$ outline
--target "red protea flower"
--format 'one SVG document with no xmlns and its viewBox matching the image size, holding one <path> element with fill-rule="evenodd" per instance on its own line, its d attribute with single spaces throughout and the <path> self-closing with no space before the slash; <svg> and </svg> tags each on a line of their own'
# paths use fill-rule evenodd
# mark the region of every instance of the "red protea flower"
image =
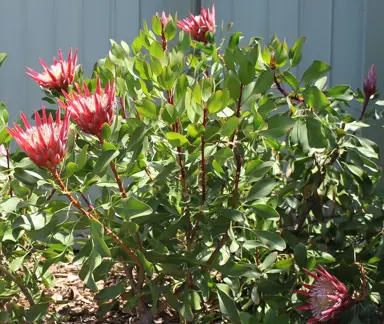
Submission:
<svg viewBox="0 0 384 324">
<path fill-rule="evenodd" d="M 85 82 L 83 85 L 84 93 L 83 95 L 79 84 L 76 84 L 77 92 L 74 92 L 70 95 L 63 90 L 63 93 L 66 99 L 66 104 L 58 98 L 59 104 L 65 109 L 70 111 L 71 117 L 80 128 L 80 129 L 86 133 L 100 137 L 102 126 L 105 123 L 111 124 L 115 114 L 114 107 L 115 109 L 115 85 L 113 81 L 112 86 L 108 80 L 106 88 L 102 91 L 100 83 L 100 78 L 97 78 L 97 85 L 95 93 L 91 94 Z"/>
<path fill-rule="evenodd" d="M 376 85 L 377 81 L 376 72 L 374 64 L 372 64 L 364 81 L 363 88 L 366 100 L 369 100 L 372 95 L 375 94 L 376 90 Z"/>
<path fill-rule="evenodd" d="M 72 49 L 70 49 L 67 60 L 66 62 L 63 58 L 61 49 L 58 51 L 59 61 L 54 56 L 54 64 L 49 67 L 46 64 L 41 58 L 39 60 L 44 69 L 44 73 L 39 73 L 28 67 L 26 68 L 31 72 L 26 72 L 26 74 L 36 81 L 35 82 L 44 88 L 51 90 L 61 91 L 61 89 L 67 89 L 73 82 L 75 74 L 75 69 L 77 61 L 77 55 L 78 51 L 77 48 L 73 57 L 72 56 Z"/>
<path fill-rule="evenodd" d="M 36 110 L 35 114 L 36 126 L 31 126 L 23 113 L 21 113 L 21 117 L 25 126 L 26 130 L 24 130 L 18 125 L 14 123 L 14 129 L 7 128 L 8 132 L 11 134 L 18 144 L 35 164 L 41 167 L 47 168 L 51 171 L 55 169 L 58 164 L 62 161 L 66 154 L 66 148 L 69 126 L 69 114 L 66 112 L 62 122 L 60 118 L 60 109 L 57 110 L 56 115 L 56 121 L 54 121 L 51 113 L 47 119 L 47 117 L 44 105 L 42 108 L 42 113 L 43 121 Z"/>
<path fill-rule="evenodd" d="M 302 285 L 310 291 L 299 290 L 295 292 L 310 297 L 307 305 L 297 306 L 296 309 L 301 310 L 310 310 L 313 316 L 306 322 L 309 324 L 328 321 L 337 319 L 341 312 L 347 308 L 351 303 L 352 299 L 345 285 L 336 278 L 326 271 L 323 267 L 319 266 L 319 269 L 315 269 L 315 274 L 305 269 L 304 270 L 308 275 L 315 279 L 314 283 L 311 285 L 303 283 Z"/>
<path fill-rule="evenodd" d="M 198 41 L 202 42 L 207 43 L 206 33 L 208 32 L 215 33 L 215 8 L 213 3 L 212 8 L 212 12 L 208 9 L 201 7 L 201 15 L 194 16 L 193 14 L 190 14 L 190 18 L 186 18 L 183 20 L 178 21 L 177 26 L 185 31 L 190 33 L 192 38 Z"/>
</svg>

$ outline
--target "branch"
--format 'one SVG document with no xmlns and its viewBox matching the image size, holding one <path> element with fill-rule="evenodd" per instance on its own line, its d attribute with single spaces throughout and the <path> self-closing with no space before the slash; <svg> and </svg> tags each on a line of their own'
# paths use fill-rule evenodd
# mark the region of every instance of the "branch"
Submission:
<svg viewBox="0 0 384 324">
<path fill-rule="evenodd" d="M 0 265 L 0 271 L 5 275 L 11 279 L 20 289 L 28 301 L 30 305 L 31 306 L 35 305 L 34 301 L 28 290 L 24 285 L 24 284 L 20 282 L 20 280 L 8 270 L 4 267 L 5 266 Z"/>
<path fill-rule="evenodd" d="M 80 212 L 84 216 L 91 220 L 96 222 L 103 227 L 104 231 L 117 243 L 123 248 L 123 250 L 129 254 L 139 268 L 140 269 L 144 269 L 140 261 L 133 251 L 129 247 L 110 229 L 93 216 L 92 214 L 88 212 L 83 208 L 78 200 L 74 198 L 65 185 L 56 169 L 52 169 L 51 172 L 54 178 L 57 182 L 62 191 L 67 197 L 70 201 Z"/>
<path fill-rule="evenodd" d="M 9 147 L 5 147 L 6 153 L 7 168 L 9 173 L 8 177 L 9 185 L 12 180 L 10 173 L 10 160 L 9 151 Z M 12 198 L 12 189 L 10 186 L 9 190 L 9 194 Z"/>
<path fill-rule="evenodd" d="M 279 82 L 277 78 L 276 70 L 274 70 L 274 82 L 276 85 L 277 89 L 281 92 L 284 97 L 289 97 L 299 102 L 304 103 L 304 99 L 296 94 L 295 94 L 292 96 L 289 95 L 289 94 L 282 86 Z"/>
</svg>

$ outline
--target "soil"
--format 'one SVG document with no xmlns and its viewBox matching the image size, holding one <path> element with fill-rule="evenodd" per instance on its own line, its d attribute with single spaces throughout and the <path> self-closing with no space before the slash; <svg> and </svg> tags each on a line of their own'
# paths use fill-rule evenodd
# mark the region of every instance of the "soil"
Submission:
<svg viewBox="0 0 384 324">
<path fill-rule="evenodd" d="M 128 313 L 123 311 L 123 306 L 124 302 L 121 298 L 115 307 L 102 317 L 98 316 L 99 306 L 97 302 L 96 293 L 89 289 L 85 285 L 78 275 L 81 266 L 69 263 L 64 264 L 53 265 L 49 268 L 55 278 L 55 283 L 53 287 L 47 288 L 42 284 L 41 288 L 44 295 L 51 299 L 48 316 L 42 323 L 112 323 L 116 324 L 125 323 L 139 323 L 134 309 Z M 126 280 L 126 275 L 121 265 L 117 265 L 112 268 L 111 273 L 107 282 L 100 281 L 96 283 L 100 290 L 106 287 L 113 285 L 122 280 Z M 155 319 L 153 323 L 179 323 L 178 317 L 170 312 L 164 312 L 164 316 Z M 18 302 L 24 307 L 29 309 L 29 303 L 22 294 Z M 60 314 L 60 320 L 55 320 L 51 315 L 55 313 Z"/>
</svg>

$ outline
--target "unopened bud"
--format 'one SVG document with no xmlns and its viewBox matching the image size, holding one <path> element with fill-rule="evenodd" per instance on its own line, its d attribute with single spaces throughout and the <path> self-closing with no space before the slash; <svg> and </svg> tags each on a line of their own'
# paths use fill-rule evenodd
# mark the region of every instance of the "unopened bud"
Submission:
<svg viewBox="0 0 384 324">
<path fill-rule="evenodd" d="M 363 89 L 366 99 L 368 99 L 373 95 L 375 94 L 376 90 L 376 84 L 377 80 L 375 67 L 374 64 L 372 64 L 364 81 L 363 88 Z"/>
</svg>

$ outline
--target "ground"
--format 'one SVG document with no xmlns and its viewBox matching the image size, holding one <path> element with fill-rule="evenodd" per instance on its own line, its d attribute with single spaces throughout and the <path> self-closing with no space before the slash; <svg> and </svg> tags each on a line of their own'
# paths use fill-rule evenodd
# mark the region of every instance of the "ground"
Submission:
<svg viewBox="0 0 384 324">
<path fill-rule="evenodd" d="M 134 310 L 127 313 L 123 312 L 123 304 L 122 300 L 109 312 L 104 317 L 96 316 L 99 308 L 95 297 L 96 293 L 86 287 L 83 282 L 78 276 L 80 266 L 69 263 L 64 264 L 53 265 L 49 268 L 55 277 L 55 283 L 54 287 L 46 288 L 42 285 L 43 294 L 51 298 L 52 302 L 50 308 L 49 314 L 57 313 L 64 317 L 59 321 L 55 321 L 51 318 L 47 318 L 43 323 L 111 323 L 117 324 L 122 323 L 138 323 L 136 315 Z M 100 281 L 96 283 L 100 289 L 114 284 L 118 281 L 126 279 L 125 273 L 121 265 L 117 265 L 112 270 L 109 278 L 107 282 Z M 164 313 L 164 316 L 156 319 L 154 323 L 179 323 L 179 319 L 170 313 Z M 30 306 L 23 296 L 18 302 L 26 308 Z"/>
</svg>

